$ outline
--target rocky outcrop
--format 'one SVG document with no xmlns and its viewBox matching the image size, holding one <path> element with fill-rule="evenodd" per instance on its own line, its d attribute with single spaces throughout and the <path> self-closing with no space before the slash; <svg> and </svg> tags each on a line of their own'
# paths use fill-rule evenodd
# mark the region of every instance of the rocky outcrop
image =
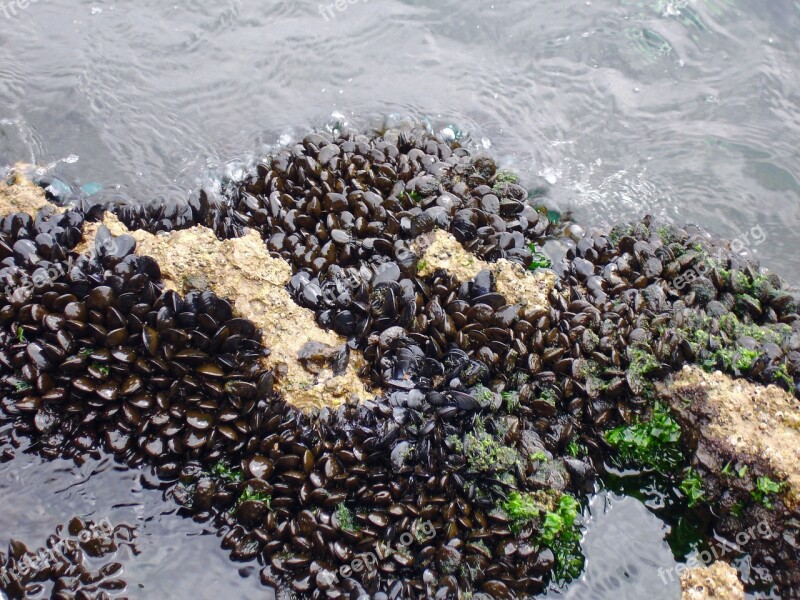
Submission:
<svg viewBox="0 0 800 600">
<path fill-rule="evenodd" d="M 775 580 L 783 590 L 800 590 L 800 433 L 800 402 L 791 394 L 773 385 L 763 386 L 717 372 L 709 373 L 695 366 L 687 366 L 675 376 L 674 382 L 661 389 L 662 398 L 668 402 L 681 425 L 684 445 L 691 458 L 691 467 L 702 482 L 697 510 L 712 506 L 714 532 L 729 541 L 735 552 L 746 552 L 756 564 L 781 564 L 781 569 L 774 572 Z"/>
<path fill-rule="evenodd" d="M 201 226 L 157 236 L 143 231 L 130 231 L 112 214 L 106 212 L 103 223 L 113 235 L 131 234 L 137 242 L 136 254 L 153 257 L 160 267 L 165 286 L 181 294 L 194 290 L 211 290 L 230 301 L 236 315 L 249 319 L 263 331 L 264 345 L 272 351 L 266 362 L 276 373 L 276 387 L 291 404 L 304 410 L 339 405 L 348 400 L 360 401 L 374 396 L 374 392 L 368 392 L 358 375 L 362 362 L 360 353 L 352 352 L 348 363 L 341 374 L 333 366 L 324 364 L 308 369 L 309 343 L 315 343 L 315 355 L 333 354 L 347 342 L 344 338 L 317 326 L 313 312 L 297 305 L 286 290 L 291 274 L 291 268 L 285 261 L 271 257 L 260 236 L 255 231 L 240 238 L 219 241 L 209 229 Z M 88 223 L 85 231 L 86 245 L 92 244 L 100 223 Z"/>
<path fill-rule="evenodd" d="M 23 176 L 19 171 L 15 171 L 6 180 L 0 180 L 0 215 L 5 215 L 16 212 L 27 212 L 34 215 L 37 210 L 47 207 L 57 211 L 61 210 L 48 202 L 43 189 Z"/>
<path fill-rule="evenodd" d="M 752 470 L 760 461 L 771 472 L 768 476 L 782 484 L 783 498 L 789 508 L 796 508 L 800 502 L 800 400 L 774 385 L 764 386 L 733 378 L 720 372 L 708 373 L 695 366 L 686 366 L 675 379 L 673 391 L 681 400 L 677 410 L 703 426 L 697 428 L 704 449 L 702 454 L 717 455 L 721 462 L 737 460 L 751 465 Z M 721 471 L 726 465 L 711 463 Z"/>
</svg>

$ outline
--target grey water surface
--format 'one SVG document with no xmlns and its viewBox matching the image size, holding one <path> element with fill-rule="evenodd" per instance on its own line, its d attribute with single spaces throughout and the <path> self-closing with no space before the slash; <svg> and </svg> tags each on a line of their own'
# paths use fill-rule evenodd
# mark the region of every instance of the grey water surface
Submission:
<svg viewBox="0 0 800 600">
<path fill-rule="evenodd" d="M 495 154 L 502 165 L 517 170 L 528 185 L 547 181 L 554 206 L 572 210 L 583 225 L 602 225 L 651 213 L 678 224 L 698 223 L 723 236 L 735 238 L 760 225 L 765 239 L 752 247 L 765 266 L 800 284 L 800 45 L 800 1 L 787 0 L 353 0 L 337 5 L 309 0 L 127 0 L 28 0 L 0 0 L 0 161 L 40 164 L 70 181 L 102 184 L 104 191 L 132 201 L 179 201 L 222 178 L 233 177 L 253 158 L 318 126 L 345 121 L 364 128 L 403 118 L 426 118 L 435 130 L 449 128 Z M 57 524 L 76 514 L 98 519 L 115 516 L 139 525 L 141 553 L 125 563 L 131 598 L 259 597 L 257 570 L 229 562 L 215 537 L 201 526 L 176 515 L 142 473 L 126 471 L 109 462 L 47 462 L 23 453 L 0 467 L 0 545 L 12 536 L 38 547 Z M 661 526 L 637 501 L 612 499 L 613 510 L 594 510 L 586 540 L 590 549 L 586 576 L 566 593 L 569 598 L 676 598 L 676 589 L 654 581 L 656 566 L 672 566 Z"/>
</svg>

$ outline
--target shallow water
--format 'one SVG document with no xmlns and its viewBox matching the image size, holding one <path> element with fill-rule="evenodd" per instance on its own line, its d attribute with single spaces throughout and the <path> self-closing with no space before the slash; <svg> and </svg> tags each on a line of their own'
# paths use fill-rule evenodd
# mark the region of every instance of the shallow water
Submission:
<svg viewBox="0 0 800 600">
<path fill-rule="evenodd" d="M 345 10 L 321 14 L 319 3 L 308 0 L 136 2 L 41 0 L 6 16 L 0 4 L 0 163 L 22 161 L 47 165 L 70 181 L 102 183 L 106 195 L 140 201 L 162 198 L 179 202 L 210 181 L 228 176 L 273 145 L 335 120 L 365 127 L 402 116 L 428 117 L 434 129 L 452 126 L 520 172 L 526 184 L 548 181 L 553 204 L 574 211 L 581 222 L 599 225 L 652 212 L 680 224 L 693 221 L 732 238 L 762 226 L 764 242 L 752 246 L 764 265 L 800 283 L 800 255 L 796 251 L 800 221 L 800 2 L 789 0 L 557 0 L 489 2 L 474 0 L 351 0 Z M 59 524 L 75 514 L 138 523 L 142 553 L 126 563 L 133 597 L 203 597 L 212 592 L 257 597 L 257 573 L 239 572 L 201 526 L 180 517 L 139 474 L 122 471 L 107 462 L 75 466 L 22 455 L 0 467 L 0 544 L 12 535 L 36 546 Z M 671 560 L 658 522 L 635 501 L 611 499 L 611 511 L 595 510 L 586 546 L 591 549 L 585 579 L 575 584 L 566 596 L 675 598 L 676 590 L 653 582 L 653 568 Z"/>
<path fill-rule="evenodd" d="M 226 164 L 260 153 L 286 135 L 298 136 L 339 112 L 356 125 L 368 126 L 390 113 L 430 117 L 436 128 L 452 123 L 487 144 L 509 166 L 519 169 L 530 183 L 540 176 L 553 183 L 552 197 L 591 224 L 651 213 L 682 223 L 696 221 L 732 238 L 760 223 L 768 240 L 756 248 L 767 266 L 800 280 L 800 256 L 793 251 L 800 218 L 800 68 L 800 4 L 794 0 L 559 0 L 488 2 L 476 0 L 355 0 L 343 11 L 320 14 L 320 3 L 308 0 L 142 2 L 130 3 L 78 0 L 41 0 L 7 19 L 0 13 L 0 156 L 46 164 L 61 160 L 59 168 L 73 179 L 98 182 L 134 200 L 184 197 L 208 177 L 224 173 Z"/>
</svg>

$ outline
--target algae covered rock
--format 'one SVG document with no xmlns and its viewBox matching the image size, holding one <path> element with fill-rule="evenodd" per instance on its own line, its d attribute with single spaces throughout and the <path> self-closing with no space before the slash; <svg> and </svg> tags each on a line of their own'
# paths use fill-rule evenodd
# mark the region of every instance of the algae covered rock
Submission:
<svg viewBox="0 0 800 600">
<path fill-rule="evenodd" d="M 777 386 L 764 386 L 733 378 L 718 371 L 710 373 L 694 366 L 686 366 L 677 376 L 670 390 L 674 395 L 673 407 L 693 429 L 698 437 L 698 449 L 709 466 L 717 466 L 720 473 L 727 464 L 735 461 L 755 466 L 760 464 L 779 484 L 780 491 L 772 492 L 784 501 L 789 509 L 797 508 L 800 497 L 800 400 Z"/>
</svg>

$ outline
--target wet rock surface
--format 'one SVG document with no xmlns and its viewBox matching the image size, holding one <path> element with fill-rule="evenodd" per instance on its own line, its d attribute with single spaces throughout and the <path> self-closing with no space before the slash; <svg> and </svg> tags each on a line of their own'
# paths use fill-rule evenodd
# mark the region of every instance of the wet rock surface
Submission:
<svg viewBox="0 0 800 600">
<path fill-rule="evenodd" d="M 287 401 L 303 410 L 328 406 L 334 407 L 348 400 L 361 401 L 370 397 L 357 373 L 363 361 L 357 351 L 346 357 L 341 369 L 333 369 L 328 365 L 313 372 L 304 367 L 299 357 L 302 348 L 311 341 L 330 348 L 340 347 L 347 341 L 333 331 L 325 331 L 316 325 L 312 312 L 297 305 L 285 289 L 291 278 L 291 269 L 285 261 L 271 256 L 258 235 L 253 232 L 240 238 L 219 241 L 208 228 L 198 226 L 158 237 L 141 230 L 131 232 L 139 255 L 152 257 L 159 265 L 164 286 L 182 294 L 195 290 L 210 290 L 230 301 L 235 315 L 253 322 L 261 331 L 265 345 L 271 352 L 264 362 L 278 374 L 275 385 Z M 103 223 L 116 235 L 128 234 L 128 230 L 112 215 L 105 215 Z M 88 224 L 86 239 L 91 243 L 100 225 Z"/>
<path fill-rule="evenodd" d="M 689 569 L 681 575 L 682 600 L 743 600 L 745 596 L 743 587 L 737 576 L 735 569 L 722 562 L 717 562 L 709 567 L 704 567 Z"/>
<path fill-rule="evenodd" d="M 759 563 L 779 561 L 782 567 L 773 575 L 783 589 L 794 590 L 800 586 L 800 557 L 798 543 L 800 539 L 800 516 L 797 481 L 800 446 L 799 410 L 797 397 L 774 386 L 765 387 L 731 377 L 718 372 L 709 373 L 687 365 L 676 377 L 674 382 L 663 390 L 662 394 L 689 435 L 685 437 L 693 468 L 702 479 L 704 500 L 719 517 L 715 527 L 718 533 L 735 542 Z"/>
<path fill-rule="evenodd" d="M 18 212 L 32 213 L 45 208 L 51 209 L 58 213 L 59 209 L 48 201 L 43 189 L 24 176 L 21 170 L 16 170 L 7 178 L 0 181 L 0 215 L 6 215 Z"/>
<path fill-rule="evenodd" d="M 782 281 L 699 230 L 660 226 L 654 220 L 584 235 L 550 271 L 534 248 L 559 230 L 522 187 L 501 176 L 493 160 L 419 131 L 390 131 L 368 135 L 346 131 L 334 136 L 319 132 L 270 157 L 213 203 L 204 193 L 183 207 L 119 207 L 99 226 L 102 208 L 86 202 L 61 214 L 8 214 L 0 223 L 1 274 L 9 286 L 0 307 L 0 357 L 3 417 L 15 424 L 2 450 L 12 452 L 18 435 L 40 440 L 43 454 L 79 457 L 102 448 L 129 464 L 153 464 L 186 514 L 215 527 L 234 561 L 257 561 L 268 593 L 306 597 L 455 598 L 467 594 L 526 598 L 580 573 L 578 502 L 610 459 L 631 459 L 687 475 L 681 491 L 698 504 L 716 498 L 700 452 L 693 455 L 699 424 L 665 408 L 655 386 L 690 363 L 794 391 L 800 365 L 798 295 Z M 771 530 L 785 542 L 759 546 L 751 555 L 779 593 L 794 594 L 791 515 L 769 511 Z M 733 535 L 779 499 L 761 479 L 760 500 L 705 519 L 710 530 Z M 337 393 L 324 385 L 356 366 L 362 379 Z M 286 381 L 299 372 L 312 379 L 307 404 Z M 761 474 L 773 478 L 779 465 L 776 454 Z M 294 372 L 281 355 L 297 360 Z"/>
<path fill-rule="evenodd" d="M 430 234 L 415 239 L 411 249 L 419 256 L 417 273 L 424 277 L 432 274 L 441 269 L 452 275 L 460 282 L 468 282 L 474 280 L 474 288 L 487 294 L 495 291 L 503 297 L 509 305 L 520 306 L 524 314 L 531 315 L 547 309 L 549 305 L 548 297 L 552 290 L 556 279 L 555 273 L 548 269 L 541 269 L 534 272 L 526 271 L 521 265 L 502 258 L 493 263 L 487 263 L 478 259 L 464 248 L 452 234 L 438 230 Z"/>
<path fill-rule="evenodd" d="M 743 460 L 750 454 L 752 464 L 764 462 L 769 475 L 782 482 L 781 500 L 791 509 L 797 508 L 800 497 L 800 401 L 793 395 L 774 386 L 765 387 L 734 379 L 719 372 L 708 373 L 698 368 L 686 366 L 677 376 L 671 388 L 676 401 L 676 412 L 682 412 L 695 421 L 695 427 L 709 448 L 702 453 L 723 452 L 722 458 Z"/>
</svg>

